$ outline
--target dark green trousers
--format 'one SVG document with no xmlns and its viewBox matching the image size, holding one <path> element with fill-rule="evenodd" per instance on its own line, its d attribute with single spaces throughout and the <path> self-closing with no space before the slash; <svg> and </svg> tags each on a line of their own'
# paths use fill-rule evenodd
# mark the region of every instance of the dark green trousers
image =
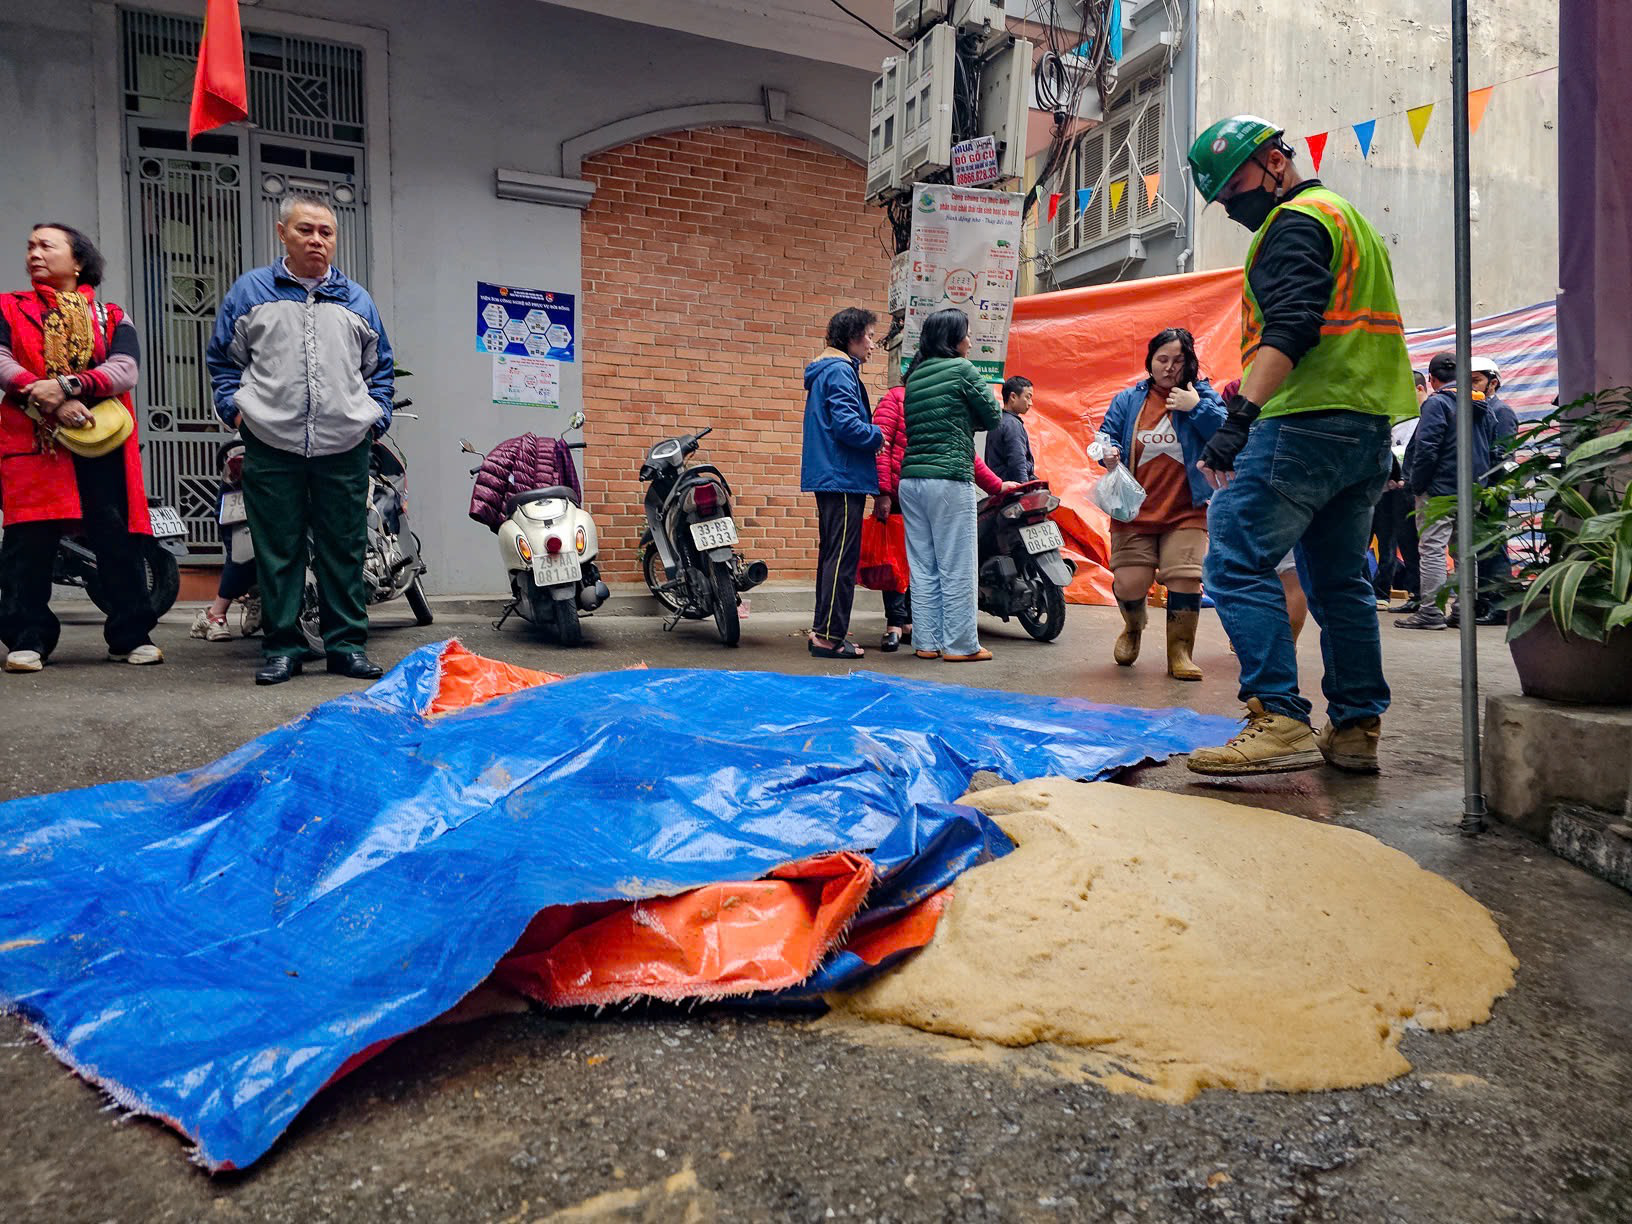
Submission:
<svg viewBox="0 0 1632 1224">
<path fill-rule="evenodd" d="M 243 487 L 246 513 L 253 541 L 263 614 L 263 652 L 267 657 L 304 655 L 306 646 L 298 624 L 308 562 L 316 579 L 321 627 L 326 653 L 334 655 L 363 651 L 368 630 L 363 573 L 367 534 L 368 438 L 349 451 L 337 455 L 308 458 L 266 445 L 244 427 Z"/>
</svg>

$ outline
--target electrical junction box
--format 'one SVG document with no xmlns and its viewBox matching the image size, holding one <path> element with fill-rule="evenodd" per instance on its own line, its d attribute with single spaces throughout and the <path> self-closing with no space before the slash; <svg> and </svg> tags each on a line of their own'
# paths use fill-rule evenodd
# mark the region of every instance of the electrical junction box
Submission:
<svg viewBox="0 0 1632 1224">
<path fill-rule="evenodd" d="M 899 165 L 900 183 L 908 186 L 920 176 L 947 168 L 951 163 L 954 75 L 956 59 L 956 34 L 951 26 L 943 24 L 932 27 L 908 52 L 902 85 L 899 132 L 900 160 Z"/>
<path fill-rule="evenodd" d="M 982 68 L 978 114 L 978 133 L 995 137 L 999 147 L 999 173 L 1003 178 L 1022 177 L 1024 169 L 1029 111 L 1033 88 L 1033 44 L 1025 40 L 1015 40 L 1012 46 L 994 55 Z"/>
<path fill-rule="evenodd" d="M 980 36 L 983 50 L 988 49 L 1007 35 L 1004 0 L 953 0 L 951 22 L 962 34 L 972 34 Z"/>
<path fill-rule="evenodd" d="M 933 24 L 946 18 L 951 0 L 893 0 L 893 26 L 896 37 L 910 41 L 915 39 L 921 31 Z"/>
<path fill-rule="evenodd" d="M 902 57 L 889 57 L 882 62 L 882 74 L 873 81 L 869 125 L 866 194 L 869 200 L 878 201 L 895 194 L 901 189 L 900 160 L 900 121 L 901 87 L 905 66 Z"/>
</svg>

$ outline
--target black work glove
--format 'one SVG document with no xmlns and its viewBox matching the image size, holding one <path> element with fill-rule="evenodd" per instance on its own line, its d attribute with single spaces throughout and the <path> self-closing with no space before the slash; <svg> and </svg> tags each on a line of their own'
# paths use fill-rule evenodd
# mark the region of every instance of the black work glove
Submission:
<svg viewBox="0 0 1632 1224">
<path fill-rule="evenodd" d="M 1201 456 L 1201 462 L 1210 469 L 1221 472 L 1233 470 L 1236 457 L 1246 443 L 1250 427 L 1261 411 L 1261 407 L 1237 393 L 1229 401 L 1226 420 L 1211 437 Z"/>
</svg>

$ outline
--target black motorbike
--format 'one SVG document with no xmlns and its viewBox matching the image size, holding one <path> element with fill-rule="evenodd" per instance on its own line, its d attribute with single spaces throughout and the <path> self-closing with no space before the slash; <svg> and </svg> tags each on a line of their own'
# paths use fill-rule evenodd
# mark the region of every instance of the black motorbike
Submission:
<svg viewBox="0 0 1632 1224">
<path fill-rule="evenodd" d="M 1004 620 L 1017 617 L 1030 636 L 1039 641 L 1052 641 L 1063 631 L 1065 614 L 1064 590 L 1072 580 L 1075 566 L 1062 555 L 1063 535 L 1049 515 L 1061 504 L 1051 493 L 1046 480 L 1024 483 L 1009 492 L 991 495 L 981 506 L 978 517 L 979 608 Z"/>
<path fill-rule="evenodd" d="M 148 599 L 155 617 L 161 617 L 169 611 L 179 594 L 180 582 L 178 559 L 187 557 L 185 526 L 177 510 L 156 498 L 148 497 L 152 536 L 132 536 L 144 563 L 144 578 Z M 104 584 L 100 583 L 95 556 L 83 536 L 64 536 L 60 538 L 54 560 L 52 580 L 54 584 L 81 587 L 104 614 L 110 613 L 110 605 Z"/>
<path fill-rule="evenodd" d="M 663 627 L 670 631 L 680 620 L 713 618 L 722 643 L 734 648 L 740 640 L 739 595 L 765 581 L 769 572 L 764 562 L 747 563 L 737 551 L 738 533 L 732 514 L 730 487 L 722 473 L 711 464 L 686 465 L 712 427 L 706 427 L 699 432 L 661 440 L 648 451 L 638 475 L 648 487 L 643 501 L 647 525 L 640 539 L 643 578 L 652 593 L 671 614 Z"/>
</svg>

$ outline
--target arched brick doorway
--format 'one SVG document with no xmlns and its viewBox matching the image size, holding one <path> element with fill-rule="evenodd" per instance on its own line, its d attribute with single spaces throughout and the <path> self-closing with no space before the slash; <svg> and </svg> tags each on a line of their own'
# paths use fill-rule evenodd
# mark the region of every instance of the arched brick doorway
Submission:
<svg viewBox="0 0 1632 1224">
<path fill-rule="evenodd" d="M 826 320 L 841 306 L 859 304 L 882 312 L 889 267 L 881 213 L 863 202 L 863 168 L 797 136 L 740 128 L 709 128 L 653 136 L 584 159 L 581 174 L 597 187 L 583 220 L 581 326 L 585 334 L 584 394 L 592 503 L 601 532 L 603 568 L 614 581 L 638 581 L 642 488 L 636 476 L 646 450 L 660 438 L 713 425 L 700 456 L 724 470 L 735 492 L 745 554 L 770 565 L 772 581 L 809 580 L 815 568 L 814 505 L 799 490 L 804 365 L 821 350 Z M 863 373 L 875 398 L 887 381 L 881 354 Z"/>
</svg>

